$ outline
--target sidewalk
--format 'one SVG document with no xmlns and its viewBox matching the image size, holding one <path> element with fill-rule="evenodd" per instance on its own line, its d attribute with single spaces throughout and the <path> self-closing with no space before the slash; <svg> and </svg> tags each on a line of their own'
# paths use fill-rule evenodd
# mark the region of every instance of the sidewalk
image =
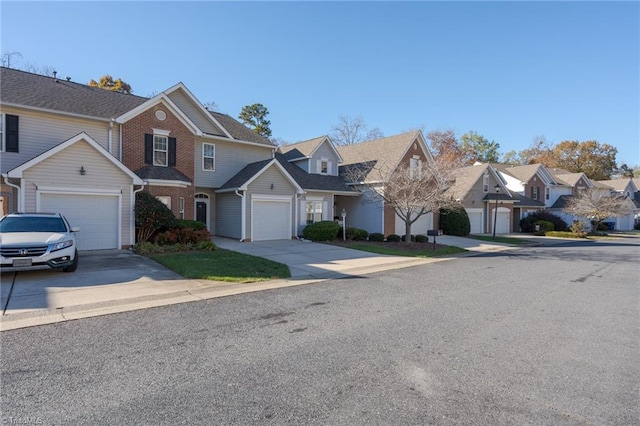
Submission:
<svg viewBox="0 0 640 426">
<path fill-rule="evenodd" d="M 220 247 L 271 259 L 289 265 L 292 274 L 292 278 L 247 284 L 242 284 L 200 280 L 182 279 L 178 276 L 146 258 L 123 251 L 118 251 L 119 264 L 126 263 L 140 265 L 131 279 L 118 279 L 118 271 L 113 269 L 113 264 L 106 266 L 97 266 L 95 270 L 82 272 L 80 267 L 74 274 L 64 274 L 56 272 L 42 272 L 20 275 L 24 281 L 14 287 L 11 281 L 12 273 L 2 273 L 2 295 L 4 312 L 0 320 L 0 331 L 4 331 L 71 320 L 188 302 L 200 301 L 220 297 L 314 283 L 331 279 L 365 275 L 373 273 L 450 260 L 459 256 L 432 258 L 418 258 L 380 255 L 323 244 L 291 240 L 251 243 L 240 243 L 233 240 L 216 238 L 216 242 Z M 468 255 L 514 249 L 513 245 L 493 243 L 459 237 L 441 236 L 436 238 L 439 244 L 453 245 L 469 250 Z"/>
</svg>

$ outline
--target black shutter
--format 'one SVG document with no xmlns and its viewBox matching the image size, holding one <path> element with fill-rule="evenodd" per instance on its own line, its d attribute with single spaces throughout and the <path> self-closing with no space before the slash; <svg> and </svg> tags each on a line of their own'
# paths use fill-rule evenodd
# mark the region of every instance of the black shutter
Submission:
<svg viewBox="0 0 640 426">
<path fill-rule="evenodd" d="M 169 143 L 168 152 L 168 166 L 171 167 L 175 167 L 176 165 L 176 138 L 169 137 L 168 139 Z"/>
<path fill-rule="evenodd" d="M 151 134 L 145 134 L 145 164 L 153 164 L 153 135 Z"/>
<path fill-rule="evenodd" d="M 5 127 L 6 136 L 5 137 L 5 144 L 6 142 L 5 150 L 8 152 L 19 152 L 19 118 L 18 116 L 6 114 Z"/>
</svg>

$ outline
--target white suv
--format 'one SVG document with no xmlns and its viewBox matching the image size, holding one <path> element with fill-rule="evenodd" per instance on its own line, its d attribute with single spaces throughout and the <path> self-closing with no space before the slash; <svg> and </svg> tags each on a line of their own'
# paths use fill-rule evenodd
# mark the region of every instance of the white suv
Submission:
<svg viewBox="0 0 640 426">
<path fill-rule="evenodd" d="M 25 268 L 43 266 L 47 266 L 67 272 L 72 272 L 76 270 L 78 265 L 78 252 L 74 233 L 80 231 L 78 227 L 71 227 L 65 217 L 58 213 L 13 213 L 0 218 L 0 265 L 3 269 L 8 268 Z"/>
</svg>

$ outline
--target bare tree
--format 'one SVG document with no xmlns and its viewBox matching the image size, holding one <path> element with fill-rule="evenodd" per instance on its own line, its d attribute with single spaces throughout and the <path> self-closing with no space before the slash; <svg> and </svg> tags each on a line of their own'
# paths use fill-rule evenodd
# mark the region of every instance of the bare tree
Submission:
<svg viewBox="0 0 640 426">
<path fill-rule="evenodd" d="M 331 132 L 331 138 L 334 143 L 339 146 L 355 144 L 367 140 L 378 139 L 384 137 L 383 131 L 376 127 L 370 130 L 361 116 L 352 117 L 343 115 L 341 115 L 337 124 L 332 127 Z"/>
<path fill-rule="evenodd" d="M 453 181 L 449 172 L 443 172 L 432 162 L 399 165 L 392 170 L 386 170 L 378 165 L 373 161 L 348 166 L 346 177 L 348 181 L 357 183 L 380 201 L 383 201 L 385 206 L 390 206 L 405 224 L 405 235 L 410 237 L 412 225 L 421 217 L 430 212 L 437 212 L 441 208 L 452 208 L 459 204 L 444 194 Z M 409 243 L 411 238 L 407 237 L 404 242 Z"/>
<path fill-rule="evenodd" d="M 9 52 L 5 52 L 1 54 L 0 61 L 1 65 L 8 68 L 12 68 L 12 61 L 14 57 L 18 59 L 22 59 L 22 56 L 21 52 L 17 51 L 13 51 Z M 15 66 L 15 61 L 14 64 Z"/>
<path fill-rule="evenodd" d="M 616 195 L 612 195 L 606 191 L 595 189 L 588 189 L 590 190 L 579 191 L 571 197 L 563 211 L 567 213 L 588 219 L 591 223 L 593 232 L 597 231 L 600 224 L 607 218 L 619 216 L 630 213 L 625 205 L 626 198 Z"/>
<path fill-rule="evenodd" d="M 206 110 L 213 112 L 217 112 L 219 111 L 219 107 L 217 103 L 214 101 L 210 101 L 203 104 Z"/>
</svg>

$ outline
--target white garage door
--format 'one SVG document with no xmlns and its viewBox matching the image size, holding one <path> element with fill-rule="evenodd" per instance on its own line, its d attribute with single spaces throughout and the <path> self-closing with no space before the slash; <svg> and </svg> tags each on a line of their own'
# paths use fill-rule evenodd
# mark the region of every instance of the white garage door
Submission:
<svg viewBox="0 0 640 426">
<path fill-rule="evenodd" d="M 58 194 L 45 193 L 41 194 L 40 211 L 47 212 L 60 212 L 67 218 L 71 225 L 80 227 L 80 231 L 76 235 L 79 250 L 113 249 L 118 248 L 119 210 L 119 196 L 102 195 Z"/>
<path fill-rule="evenodd" d="M 496 234 L 506 234 L 510 232 L 510 210 L 506 209 L 499 208 L 498 210 L 496 228 Z"/>
<path fill-rule="evenodd" d="M 470 234 L 479 234 L 483 233 L 483 215 L 482 211 L 470 211 L 466 210 L 469 217 L 470 223 Z"/>
<path fill-rule="evenodd" d="M 270 200 L 254 200 L 252 207 L 252 233 L 253 231 L 252 241 L 258 241 L 284 239 L 291 239 L 291 200 L 278 201 Z"/>
</svg>

